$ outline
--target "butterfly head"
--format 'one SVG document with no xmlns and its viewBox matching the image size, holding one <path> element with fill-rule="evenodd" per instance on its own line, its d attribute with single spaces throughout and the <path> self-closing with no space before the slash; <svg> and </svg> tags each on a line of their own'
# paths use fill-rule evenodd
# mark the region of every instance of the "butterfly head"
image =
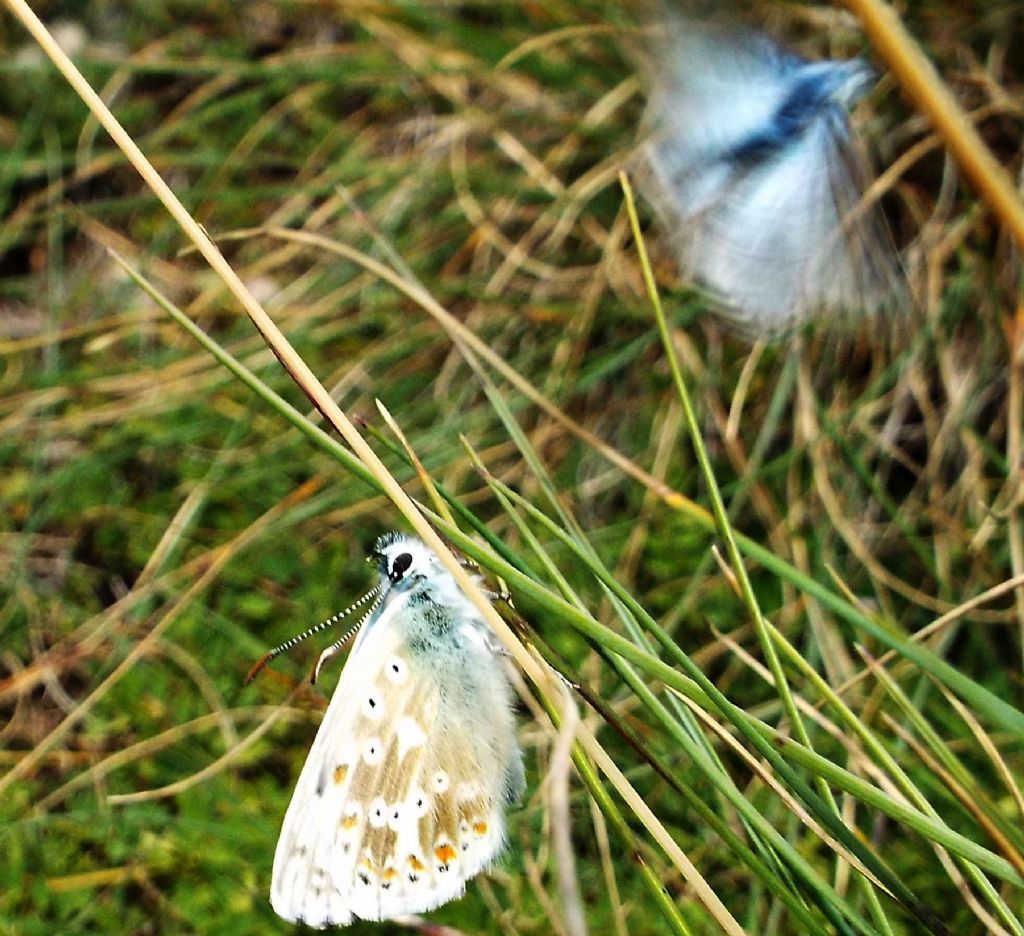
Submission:
<svg viewBox="0 0 1024 936">
<path fill-rule="evenodd" d="M 441 566 L 435 554 L 423 543 L 417 539 L 398 533 L 390 533 L 378 538 L 372 553 L 372 559 L 377 565 L 382 581 L 392 588 L 403 585 L 407 586 L 436 572 Z"/>
<path fill-rule="evenodd" d="M 795 88 L 803 84 L 816 87 L 816 93 L 822 101 L 830 101 L 846 109 L 850 109 L 868 92 L 877 78 L 870 66 L 860 58 L 841 61 L 825 61 L 804 62 L 793 82 Z"/>
</svg>

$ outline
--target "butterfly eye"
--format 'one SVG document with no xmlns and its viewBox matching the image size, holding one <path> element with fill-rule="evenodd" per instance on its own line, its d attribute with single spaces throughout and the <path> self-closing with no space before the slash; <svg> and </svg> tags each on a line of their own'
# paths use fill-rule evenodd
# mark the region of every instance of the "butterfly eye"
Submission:
<svg viewBox="0 0 1024 936">
<path fill-rule="evenodd" d="M 400 580 L 411 566 L 413 561 L 413 556 L 409 553 L 401 553 L 394 560 L 391 570 L 391 578 L 396 581 Z"/>
</svg>

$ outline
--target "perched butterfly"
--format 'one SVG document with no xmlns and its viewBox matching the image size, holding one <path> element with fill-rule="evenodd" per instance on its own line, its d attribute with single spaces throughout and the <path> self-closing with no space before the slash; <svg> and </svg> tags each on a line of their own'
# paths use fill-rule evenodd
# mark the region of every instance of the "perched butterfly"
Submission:
<svg viewBox="0 0 1024 936">
<path fill-rule="evenodd" d="M 515 730 L 512 691 L 501 646 L 489 627 L 430 549 L 417 539 L 394 533 L 380 537 L 372 553 L 379 567 L 380 583 L 354 607 L 373 599 L 360 625 L 349 657 L 301 773 L 284 820 L 274 859 L 270 902 L 279 916 L 317 928 L 363 919 L 378 921 L 428 910 L 462 895 L 468 880 L 490 865 L 505 845 L 505 807 L 519 799 L 524 787 L 524 770 Z M 339 648 L 345 638 L 325 650 L 316 667 Z M 299 638 L 268 654 L 254 670 Z"/>
<path fill-rule="evenodd" d="M 866 205 L 861 197 L 872 174 L 853 136 L 847 111 L 869 88 L 873 76 L 863 61 L 808 61 L 779 48 L 765 36 L 734 26 L 711 25 L 677 18 L 661 32 L 650 71 L 651 90 L 645 122 L 650 135 L 645 154 L 649 166 L 648 195 L 672 236 L 684 273 L 708 291 L 727 315 L 751 332 L 771 333 L 815 315 L 851 311 L 875 311 L 902 301 L 902 279 L 891 237 L 875 205 Z"/>
</svg>

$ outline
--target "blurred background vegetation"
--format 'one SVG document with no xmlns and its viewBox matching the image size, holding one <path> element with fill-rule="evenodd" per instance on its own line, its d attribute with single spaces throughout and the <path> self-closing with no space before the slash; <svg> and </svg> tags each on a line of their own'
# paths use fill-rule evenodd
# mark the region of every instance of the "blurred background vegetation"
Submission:
<svg viewBox="0 0 1024 936">
<path fill-rule="evenodd" d="M 230 297 L 19 24 L 0 14 L 0 500 L 0 933 L 288 933 L 266 902 L 276 832 L 338 668 L 313 689 L 302 683 L 319 646 L 302 646 L 244 688 L 245 671 L 266 649 L 347 604 L 368 585 L 367 546 L 401 522 L 389 504 L 255 397 L 119 270 L 106 249 L 114 248 L 269 386 L 306 413 L 310 409 Z M 613 3 L 123 2 L 38 2 L 36 10 L 340 404 L 384 434 L 374 446 L 412 493 L 422 493 L 373 404 L 382 399 L 431 474 L 527 562 L 534 561 L 520 532 L 474 468 L 459 438 L 464 435 L 493 474 L 550 514 L 552 490 L 610 571 L 740 710 L 791 733 L 748 614 L 711 550 L 717 537 L 500 381 L 503 397 L 537 456 L 533 464 L 444 332 L 416 304 L 354 263 L 254 227 L 299 228 L 405 266 L 522 376 L 601 440 L 685 497 L 708 502 L 642 280 L 617 173 L 633 170 L 644 96 L 637 65 L 639 11 Z M 836 808 L 857 837 L 952 933 L 1022 933 L 1024 735 L 983 702 L 994 697 L 1020 709 L 1024 594 L 1010 590 L 961 606 L 1024 571 L 1021 519 L 1022 317 L 1016 256 L 893 81 L 884 77 L 857 116 L 888 174 L 885 206 L 919 303 L 896 322 L 815 323 L 788 340 L 752 345 L 709 315 L 706 300 L 678 281 L 669 247 L 640 202 L 649 250 L 712 466 L 735 528 L 785 562 L 785 574 L 747 558 L 760 607 L 809 667 L 786 663 L 816 750 L 899 804 L 919 794 L 943 825 L 979 846 L 977 875 L 923 832 L 832 786 Z M 635 819 L 625 846 L 573 781 L 571 830 L 551 819 L 551 734 L 523 712 L 530 791 L 512 818 L 508 859 L 432 919 L 471 933 L 573 933 L 556 877 L 553 835 L 570 835 L 585 922 L 591 933 L 720 932 L 703 905 Z M 850 932 L 740 813 L 709 775 L 579 636 L 526 601 L 520 610 L 634 735 L 634 747 L 602 727 L 608 749 L 737 921 L 751 933 Z M 903 17 L 1002 161 L 1020 176 L 1024 15 L 1016 3 L 907 2 Z M 765 775 L 709 729 L 701 736 L 735 786 L 869 933 L 924 932 L 928 915 L 871 888 Z M 907 636 L 948 614 L 926 646 L 987 694 L 965 705 L 900 656 L 872 669 L 889 644 L 807 595 L 801 572 L 888 632 Z M 777 3 L 757 11 L 807 54 L 870 55 L 853 18 L 836 7 Z M 619 631 L 622 617 L 575 555 L 534 524 L 556 564 L 598 620 Z M 679 786 L 701 797 L 769 866 L 758 872 L 687 804 Z M 640 868 L 650 869 L 679 915 L 656 911 Z M 854 721 L 843 721 L 810 671 L 843 695 Z M 648 679 L 682 725 L 680 700 Z M 771 885 L 799 896 L 810 924 Z"/>
</svg>

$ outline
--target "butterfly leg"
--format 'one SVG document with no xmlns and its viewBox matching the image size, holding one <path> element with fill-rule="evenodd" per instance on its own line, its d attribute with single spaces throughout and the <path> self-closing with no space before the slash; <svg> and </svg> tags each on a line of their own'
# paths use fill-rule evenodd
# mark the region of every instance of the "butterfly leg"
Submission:
<svg viewBox="0 0 1024 936">
<path fill-rule="evenodd" d="M 510 607 L 514 607 L 511 594 L 502 582 L 499 582 L 499 588 L 496 590 L 485 587 L 481 587 L 481 592 L 488 601 L 492 603 L 499 601 L 506 602 Z"/>
<path fill-rule="evenodd" d="M 355 631 L 350 631 L 326 648 L 320 655 L 310 674 L 310 683 L 315 684 L 325 662 L 340 651 L 351 639 Z"/>
</svg>

